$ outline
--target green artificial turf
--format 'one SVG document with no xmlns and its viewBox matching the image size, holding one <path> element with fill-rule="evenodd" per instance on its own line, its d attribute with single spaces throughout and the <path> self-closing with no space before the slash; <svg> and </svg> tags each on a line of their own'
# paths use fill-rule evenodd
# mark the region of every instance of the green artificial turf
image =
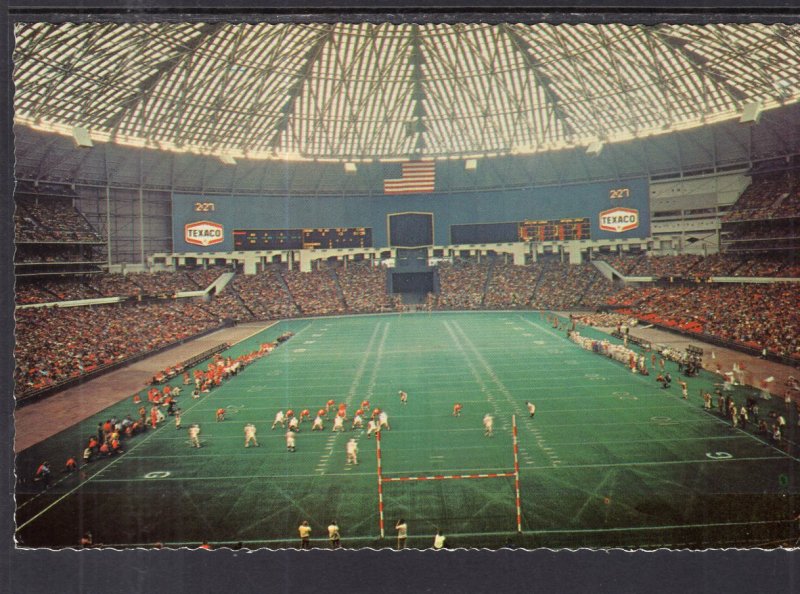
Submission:
<svg viewBox="0 0 800 594">
<path fill-rule="evenodd" d="M 733 429 L 718 414 L 703 411 L 699 389 L 713 389 L 710 374 L 688 379 L 690 399 L 681 399 L 678 385 L 664 391 L 652 376 L 633 375 L 625 366 L 572 344 L 538 312 L 484 312 L 342 317 L 282 322 L 231 348 L 231 355 L 246 352 L 290 329 L 296 336 L 199 401 L 182 394 L 183 424 L 200 423 L 203 448 L 190 449 L 185 430 L 176 430 L 172 420 L 125 443 L 123 456 L 90 464 L 74 475 L 59 474 L 68 455 L 78 456 L 100 420 L 137 411 L 130 398 L 17 456 L 17 543 L 33 547 L 75 546 L 85 531 L 92 531 L 96 542 L 117 546 L 195 546 L 206 539 L 218 546 L 242 542 L 252 548 L 297 546 L 297 525 L 308 519 L 314 546 L 327 546 L 327 524 L 337 520 L 345 547 L 392 547 L 396 520 L 403 517 L 409 525 L 409 547 L 429 547 L 438 528 L 448 537 L 448 546 L 496 548 L 510 541 L 524 547 L 683 547 L 776 546 L 795 543 L 796 527 L 791 520 L 797 500 L 799 463 L 794 450 L 780 451 L 748 432 Z M 522 532 L 517 534 L 514 477 L 384 482 L 385 539 L 380 538 L 376 441 L 361 431 L 332 434 L 330 420 L 322 434 L 303 424 L 294 453 L 286 452 L 283 429 L 269 430 L 278 409 L 318 410 L 328 399 L 347 403 L 350 415 L 364 398 L 388 412 L 391 429 L 381 434 L 383 477 L 405 477 L 513 472 L 512 414 L 518 423 Z M 55 484 L 45 493 L 29 479 L 43 458 L 52 462 Z M 243 448 L 243 425 L 256 423 L 261 448 Z M 352 436 L 359 442 L 359 466 L 345 465 L 345 442 Z M 495 417 L 495 436 L 485 438 L 481 420 L 487 412 Z M 213 420 L 219 406 L 230 411 L 224 423 Z M 537 404 L 536 418 L 528 418 L 526 399 Z M 451 415 L 454 402 L 464 405 L 460 418 Z M 740 405 L 749 391 L 739 388 L 734 397 Z M 400 388 L 409 394 L 407 406 L 398 401 Z M 761 403 L 762 415 L 781 402 Z"/>
</svg>

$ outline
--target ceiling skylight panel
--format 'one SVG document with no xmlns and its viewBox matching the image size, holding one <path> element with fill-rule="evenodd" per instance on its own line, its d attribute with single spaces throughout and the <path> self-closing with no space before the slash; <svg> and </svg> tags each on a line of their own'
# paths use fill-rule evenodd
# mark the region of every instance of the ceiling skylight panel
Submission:
<svg viewBox="0 0 800 594">
<path fill-rule="evenodd" d="M 576 25 L 547 25 L 540 29 L 549 30 L 552 38 L 556 43 L 549 47 L 557 50 L 553 57 L 560 60 L 568 59 L 581 60 L 592 54 L 598 49 L 602 47 L 601 40 L 598 33 L 598 28 L 604 25 L 595 26 L 582 24 Z"/>
<path fill-rule="evenodd" d="M 327 43 L 320 57 L 314 64 L 314 71 L 312 81 L 315 87 L 314 92 L 316 101 L 317 117 L 322 118 L 326 115 L 333 92 L 335 83 L 335 73 L 332 66 L 333 55 Z"/>
<path fill-rule="evenodd" d="M 426 106 L 428 113 L 428 122 L 432 119 L 442 117 L 451 120 L 470 118 L 474 117 L 473 106 L 462 93 L 461 88 L 448 85 L 439 79 L 429 79 L 426 94 Z"/>
<path fill-rule="evenodd" d="M 311 126 L 309 123 L 309 118 L 316 118 L 315 101 L 314 91 L 307 80 L 303 85 L 303 91 L 295 102 L 295 115 L 301 117 L 296 117 L 294 121 L 294 129 L 297 136 L 303 139 L 309 138 L 311 134 Z M 286 116 L 278 113 L 278 121 L 282 122 Z"/>
</svg>

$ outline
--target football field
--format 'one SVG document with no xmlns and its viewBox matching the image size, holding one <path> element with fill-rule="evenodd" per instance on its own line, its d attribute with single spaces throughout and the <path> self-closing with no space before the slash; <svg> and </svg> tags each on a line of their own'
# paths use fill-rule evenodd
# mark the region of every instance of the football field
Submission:
<svg viewBox="0 0 800 594">
<path fill-rule="evenodd" d="M 500 548 L 508 541 L 529 548 L 627 547 L 775 547 L 798 538 L 792 517 L 798 498 L 800 462 L 794 449 L 780 449 L 703 409 L 700 389 L 714 390 L 711 374 L 688 379 L 690 398 L 683 401 L 678 385 L 664 391 L 652 376 L 633 375 L 625 366 L 573 344 L 538 312 L 487 312 L 362 316 L 283 321 L 229 349 L 231 356 L 251 351 L 289 329 L 296 335 L 199 400 L 182 393 L 183 429 L 176 429 L 172 419 L 125 442 L 123 455 L 92 463 L 70 476 L 60 472 L 68 455 L 78 458 L 98 423 L 114 415 L 138 415 L 130 398 L 17 456 L 17 541 L 23 547 L 74 547 L 86 530 L 106 546 L 196 546 L 205 539 L 217 547 L 242 542 L 249 548 L 297 546 L 297 526 L 306 519 L 312 528 L 312 546 L 327 546 L 327 524 L 336 519 L 346 548 L 393 546 L 395 522 L 404 517 L 409 527 L 409 547 L 428 548 L 440 528 L 451 546 Z M 388 412 L 390 427 L 381 434 L 382 478 L 417 478 L 382 483 L 385 537 L 380 536 L 376 439 L 362 430 L 333 433 L 330 414 L 321 433 L 302 423 L 295 452 L 287 452 L 283 428 L 270 429 L 277 410 L 323 409 L 328 399 L 346 403 L 349 418 L 363 400 Z M 521 529 L 518 533 L 514 475 L 515 468 L 512 419 L 518 426 Z M 30 478 L 37 465 L 46 458 L 54 469 L 52 486 L 44 492 Z M 244 448 L 243 425 L 255 423 L 260 447 Z M 185 428 L 194 422 L 200 424 L 202 448 L 190 448 Z M 358 441 L 359 465 L 346 465 L 345 444 L 351 437 Z M 482 419 L 487 413 L 494 417 L 494 437 L 485 437 Z M 223 422 L 215 422 L 215 411 L 222 406 L 229 412 Z M 740 406 L 750 392 L 740 388 L 733 396 Z M 525 401 L 536 403 L 536 417 L 529 418 Z M 398 390 L 408 392 L 408 404 L 400 404 Z M 463 404 L 461 416 L 451 414 L 455 402 Z M 667 363 L 677 380 L 677 367 Z"/>
</svg>

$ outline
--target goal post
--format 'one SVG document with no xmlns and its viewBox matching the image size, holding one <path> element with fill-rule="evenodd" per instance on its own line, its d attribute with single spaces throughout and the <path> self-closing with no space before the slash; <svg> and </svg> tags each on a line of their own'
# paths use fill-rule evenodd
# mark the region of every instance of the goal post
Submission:
<svg viewBox="0 0 800 594">
<path fill-rule="evenodd" d="M 521 503 L 518 450 L 518 435 L 515 415 L 512 416 L 513 470 L 500 470 L 493 472 L 454 474 L 447 473 L 425 474 L 414 476 L 391 476 L 384 475 L 382 463 L 381 432 L 376 432 L 377 480 L 378 494 L 379 527 L 380 539 L 385 538 L 384 495 L 383 491 L 385 483 L 399 483 L 456 480 L 496 479 L 501 478 L 513 478 L 516 516 L 516 527 L 517 533 L 522 533 Z"/>
</svg>

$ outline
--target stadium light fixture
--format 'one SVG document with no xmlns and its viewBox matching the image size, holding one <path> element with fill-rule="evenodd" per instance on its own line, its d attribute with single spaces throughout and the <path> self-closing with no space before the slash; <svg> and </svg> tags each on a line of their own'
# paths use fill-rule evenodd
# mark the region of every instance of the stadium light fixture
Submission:
<svg viewBox="0 0 800 594">
<path fill-rule="evenodd" d="M 743 124 L 758 124 L 760 119 L 763 106 L 761 101 L 757 100 L 746 104 L 743 106 L 739 122 Z"/>
<path fill-rule="evenodd" d="M 473 171 L 477 169 L 477 159 L 467 159 L 465 162 L 465 170 L 469 171 Z"/>
<path fill-rule="evenodd" d="M 344 165 L 344 171 L 347 173 L 356 173 L 357 171 L 357 167 L 356 163 L 352 162 L 345 162 Z"/>
<path fill-rule="evenodd" d="M 596 157 L 600 155 L 603 149 L 604 145 L 602 141 L 597 140 L 590 143 L 586 149 L 586 153 L 590 156 Z"/>
<path fill-rule="evenodd" d="M 72 134 L 76 144 L 76 146 L 83 148 L 91 148 L 94 146 L 89 132 L 86 128 L 78 126 L 74 126 L 72 130 Z"/>
<path fill-rule="evenodd" d="M 224 154 L 223 154 L 219 156 L 219 160 L 223 163 L 227 165 L 236 165 L 237 163 L 235 159 L 235 158 L 230 155 Z"/>
</svg>

